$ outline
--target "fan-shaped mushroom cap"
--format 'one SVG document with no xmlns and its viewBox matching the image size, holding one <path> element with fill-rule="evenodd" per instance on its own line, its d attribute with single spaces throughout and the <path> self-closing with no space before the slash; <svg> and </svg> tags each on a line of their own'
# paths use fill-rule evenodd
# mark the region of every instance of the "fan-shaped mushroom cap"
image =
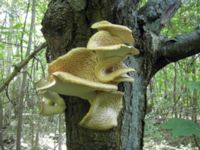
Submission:
<svg viewBox="0 0 200 150">
<path fill-rule="evenodd" d="M 117 86 L 116 85 L 108 84 L 104 84 L 99 82 L 95 82 L 88 80 L 83 79 L 65 72 L 61 72 L 57 71 L 58 72 L 55 72 L 51 75 L 52 79 L 52 80 L 45 84 L 45 85 L 36 89 L 39 91 L 46 91 L 46 90 L 55 92 L 60 94 L 72 96 L 76 96 L 81 98 L 89 100 L 94 98 L 96 95 L 96 91 L 115 91 L 117 90 Z"/>
<path fill-rule="evenodd" d="M 134 43 L 134 39 L 132 35 L 132 32 L 128 27 L 120 25 L 113 24 L 107 21 L 99 21 L 101 22 L 97 22 L 92 25 L 91 28 L 100 30 L 104 30 L 109 32 L 113 35 L 118 37 L 124 42 L 122 43 L 126 43 L 132 45 Z"/>
<path fill-rule="evenodd" d="M 57 59 L 51 62 L 48 66 L 48 70 L 49 74 L 51 74 L 57 71 L 64 72 L 68 72 L 68 73 L 81 78 L 86 79 L 93 81 L 98 81 L 94 75 L 95 66 L 97 62 L 96 56 L 94 52 L 93 51 L 89 51 L 85 48 L 81 47 L 77 48 L 75 48 L 70 51 L 66 54 L 57 58 Z"/>
<path fill-rule="evenodd" d="M 118 91 L 114 91 L 116 92 L 99 92 L 93 100 L 91 100 L 91 106 L 89 111 L 84 117 L 79 124 L 83 127 L 100 130 L 107 130 L 113 127 L 117 126 L 117 118 L 120 111 L 122 107 L 122 101 L 123 93 Z"/>
</svg>

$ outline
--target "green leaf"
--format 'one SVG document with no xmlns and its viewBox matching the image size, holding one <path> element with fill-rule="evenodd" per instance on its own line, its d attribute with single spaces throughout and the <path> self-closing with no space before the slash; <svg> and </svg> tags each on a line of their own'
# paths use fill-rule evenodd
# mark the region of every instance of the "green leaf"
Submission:
<svg viewBox="0 0 200 150">
<path fill-rule="evenodd" d="M 3 53 L 0 53 L 0 59 L 4 58 Z"/>
<path fill-rule="evenodd" d="M 199 138 L 200 138 L 200 130 L 197 124 L 190 120 L 176 118 L 172 118 L 170 119 L 166 122 L 159 126 L 163 129 L 170 129 L 172 133 L 173 138 L 174 137 L 189 136 L 190 136 L 194 135 Z"/>
<path fill-rule="evenodd" d="M 23 27 L 23 24 L 21 23 L 17 23 L 11 27 L 14 29 L 18 29 Z"/>
<path fill-rule="evenodd" d="M 5 47 L 6 46 L 2 43 L 0 43 L 0 50 L 4 49 Z"/>
</svg>

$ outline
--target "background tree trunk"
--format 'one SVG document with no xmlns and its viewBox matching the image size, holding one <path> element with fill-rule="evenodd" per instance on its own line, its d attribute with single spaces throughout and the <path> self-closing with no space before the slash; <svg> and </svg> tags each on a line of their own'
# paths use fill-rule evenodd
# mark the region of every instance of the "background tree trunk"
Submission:
<svg viewBox="0 0 200 150">
<path fill-rule="evenodd" d="M 2 99 L 0 99 L 0 119 L 1 117 L 0 122 L 0 148 L 3 150 L 4 150 L 3 139 L 3 112 Z"/>
<path fill-rule="evenodd" d="M 163 42 L 159 37 L 159 33 L 163 27 L 180 6 L 180 0 L 168 0 L 164 1 L 160 0 L 149 0 L 143 7 L 139 8 L 139 0 L 66 0 L 52 0 L 49 4 L 47 11 L 42 22 L 43 27 L 42 30 L 48 46 L 46 56 L 48 62 L 49 62 L 64 54 L 71 49 L 77 47 L 85 47 L 90 36 L 95 32 L 90 29 L 92 23 L 102 20 L 107 20 L 113 23 L 122 24 L 127 26 L 132 29 L 136 42 L 136 46 L 140 51 L 140 55 L 135 57 L 130 56 L 126 61 L 127 65 L 133 67 L 136 71 L 130 75 L 135 79 L 133 84 L 128 83 L 119 85 L 120 90 L 125 91 L 124 102 L 124 106 L 119 118 L 117 127 L 108 131 L 96 131 L 82 128 L 78 126 L 78 123 L 88 110 L 89 106 L 87 102 L 74 97 L 65 97 L 67 108 L 65 114 L 66 122 L 67 146 L 69 150 L 116 150 L 120 149 L 127 150 L 142 150 L 143 144 L 144 120 L 146 108 L 146 94 L 147 86 L 152 76 L 159 70 L 171 62 L 181 59 L 198 52 L 194 49 L 197 44 L 193 44 L 190 48 L 190 53 L 184 48 L 185 52 L 180 52 L 177 47 L 182 46 L 183 40 L 188 41 L 187 37 L 194 36 L 194 38 L 189 42 L 198 42 L 197 30 L 189 35 L 179 39 L 173 43 L 170 39 L 165 39 Z M 169 57 L 173 54 L 181 54 L 180 57 Z M 158 53 L 158 49 L 163 50 Z"/>
<path fill-rule="evenodd" d="M 23 112 L 24 106 L 23 101 L 24 103 L 24 98 L 26 98 L 25 92 L 28 87 L 27 84 L 27 73 L 26 71 L 27 67 L 28 66 L 24 67 L 25 72 L 23 72 L 22 77 L 21 88 L 20 86 L 19 93 L 19 100 L 17 108 L 18 111 L 17 112 L 18 121 L 17 126 L 17 135 L 16 150 L 21 150 L 21 143 L 22 133 L 23 117 Z M 26 58 L 30 53 L 32 45 L 32 37 L 34 29 L 35 19 L 35 0 L 30 1 L 32 2 L 31 21 L 30 32 L 29 37 L 27 50 L 25 56 Z M 23 51 L 23 42 L 21 44 L 21 48 Z M 28 8 L 27 10 L 27 15 L 28 13 Z M 26 23 L 26 18 L 25 21 Z M 23 40 L 23 38 L 21 39 Z"/>
</svg>

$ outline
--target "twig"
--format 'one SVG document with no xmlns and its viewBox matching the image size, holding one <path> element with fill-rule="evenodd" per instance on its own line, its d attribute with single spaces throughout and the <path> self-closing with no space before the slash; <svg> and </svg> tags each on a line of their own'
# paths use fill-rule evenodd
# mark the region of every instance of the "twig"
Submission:
<svg viewBox="0 0 200 150">
<path fill-rule="evenodd" d="M 10 99 L 9 92 L 8 90 L 9 86 L 7 86 L 6 89 L 6 96 L 10 103 L 14 106 L 15 106 L 14 102 Z"/>
<path fill-rule="evenodd" d="M 28 65 L 27 64 L 34 56 L 36 54 L 44 48 L 46 47 L 46 43 L 41 44 L 35 51 L 34 51 L 25 59 L 19 63 L 15 65 L 15 67 L 13 71 L 6 79 L 3 84 L 0 85 L 0 93 L 7 87 L 12 80 L 24 66 Z"/>
<path fill-rule="evenodd" d="M 42 70 L 43 76 L 44 78 L 45 76 L 45 70 L 41 60 L 38 58 L 36 57 L 38 56 L 34 56 L 34 59 L 39 62 Z"/>
<path fill-rule="evenodd" d="M 16 43 L 13 43 L 0 40 L 0 43 L 5 43 L 3 44 L 11 45 L 19 47 L 20 45 Z M 26 48 L 28 47 L 24 46 L 22 47 Z"/>
</svg>

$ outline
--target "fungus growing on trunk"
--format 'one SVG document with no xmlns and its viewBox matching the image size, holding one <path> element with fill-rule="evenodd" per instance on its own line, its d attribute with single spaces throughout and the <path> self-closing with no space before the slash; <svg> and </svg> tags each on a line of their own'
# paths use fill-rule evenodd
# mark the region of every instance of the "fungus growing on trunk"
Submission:
<svg viewBox="0 0 200 150">
<path fill-rule="evenodd" d="M 132 32 L 128 27 L 120 25 L 113 24 L 109 22 L 104 20 L 104 21 L 97 22 L 92 25 L 91 27 L 92 29 L 96 29 L 100 31 L 102 30 L 107 31 L 111 34 L 116 37 L 119 37 L 122 41 L 122 42 L 130 45 L 134 44 L 135 40 L 134 42 L 134 39 L 132 35 Z"/>
<path fill-rule="evenodd" d="M 73 49 L 66 54 L 58 58 L 48 65 L 48 71 L 49 75 L 48 79 L 41 79 L 36 85 L 39 94 L 44 97 L 41 106 L 41 114 L 46 115 L 50 115 L 64 112 L 65 107 L 64 100 L 58 95 L 60 94 L 79 97 L 88 101 L 91 105 L 88 112 L 80 122 L 80 125 L 87 128 L 101 130 L 106 130 L 118 125 L 117 124 L 117 118 L 122 106 L 122 101 L 123 93 L 117 90 L 117 84 L 121 82 L 132 82 L 133 80 L 127 73 L 135 70 L 126 66 L 122 61 L 129 55 L 135 55 L 139 54 L 139 51 L 131 45 L 134 41 L 131 30 L 124 26 L 112 24 L 106 21 L 101 21 L 92 25 L 92 28 L 100 30 L 92 36 L 89 40 L 86 48 L 82 47 Z"/>
</svg>

